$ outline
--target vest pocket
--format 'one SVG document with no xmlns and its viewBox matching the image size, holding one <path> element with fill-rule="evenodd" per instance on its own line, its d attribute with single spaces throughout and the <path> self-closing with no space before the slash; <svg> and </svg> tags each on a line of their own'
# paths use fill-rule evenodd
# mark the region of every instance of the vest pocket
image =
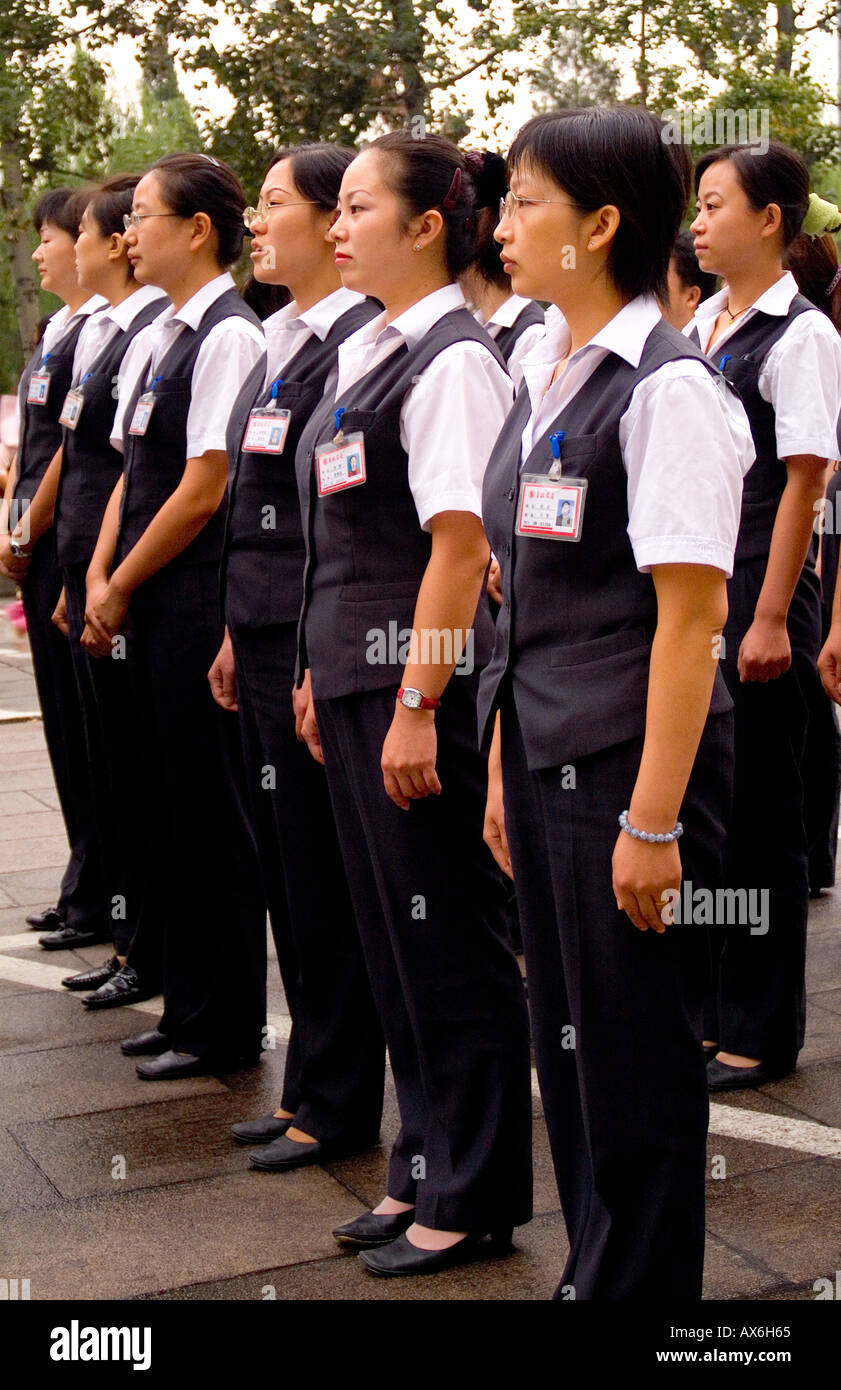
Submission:
<svg viewBox="0 0 841 1390">
<path fill-rule="evenodd" d="M 640 649 L 650 650 L 652 635 L 645 627 L 636 626 L 587 641 L 550 649 L 548 655 L 548 665 L 553 668 L 563 668 L 571 666 L 583 666 L 599 662 Z"/>
</svg>

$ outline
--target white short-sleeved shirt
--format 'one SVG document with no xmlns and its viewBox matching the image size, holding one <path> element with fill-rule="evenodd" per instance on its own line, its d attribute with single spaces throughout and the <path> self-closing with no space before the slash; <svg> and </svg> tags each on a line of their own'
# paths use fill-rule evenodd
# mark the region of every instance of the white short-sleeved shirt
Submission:
<svg viewBox="0 0 841 1390">
<path fill-rule="evenodd" d="M 511 327 L 519 316 L 533 301 L 512 293 L 492 314 L 488 320 L 484 320 L 479 309 L 475 313 L 475 317 L 495 341 L 502 330 Z M 507 369 L 517 391 L 523 380 L 521 365 L 522 359 L 531 353 L 546 333 L 544 323 L 531 324 L 524 330 L 515 343 L 507 360 Z"/>
<path fill-rule="evenodd" d="M 267 361 L 265 386 L 274 381 L 292 359 L 312 337 L 316 336 L 323 342 L 339 318 L 355 306 L 364 302 L 366 296 L 341 287 L 302 313 L 294 300 L 265 320 L 263 326 L 266 342 Z M 335 389 L 336 378 L 335 371 L 329 375 L 325 385 L 324 395 Z"/>
<path fill-rule="evenodd" d="M 467 511 L 481 518 L 482 481 L 490 453 L 513 401 L 512 380 L 484 344 L 468 340 L 446 347 L 414 380 L 404 398 L 400 415 L 400 439 L 409 457 L 408 478 L 422 529 L 428 530 L 431 518 L 444 511 Z M 361 327 L 339 347 L 336 399 L 341 399 L 355 382 L 386 360 L 404 342 L 412 349 L 444 315 L 466 304 L 459 286 L 450 284 L 424 297 L 386 326 L 384 313 Z"/>
<path fill-rule="evenodd" d="M 141 285 L 116 306 L 105 303 L 105 308 L 89 316 L 81 331 L 75 350 L 72 381 L 74 388 L 89 370 L 101 352 L 118 332 L 129 329 L 138 315 L 149 305 L 159 300 L 159 311 L 163 311 L 170 302 L 158 287 Z"/>
<path fill-rule="evenodd" d="M 827 316 L 816 308 L 797 316 L 767 354 L 758 378 L 759 394 L 774 408 L 777 451 L 781 460 L 795 455 L 811 455 L 828 460 L 838 458 L 837 424 L 841 407 L 841 336 Z M 717 362 L 726 350 L 726 343 L 759 311 L 781 317 L 787 314 L 799 287 L 793 275 L 788 271 L 718 337 L 710 354 Z M 700 304 L 693 319 L 683 331 L 688 334 L 696 328 L 702 350 L 707 351 L 715 320 L 727 303 L 728 293 L 725 289 Z"/>
<path fill-rule="evenodd" d="M 688 359 L 663 364 L 637 386 L 619 424 L 619 443 L 628 480 L 629 535 L 638 569 L 645 572 L 657 564 L 686 563 L 710 565 L 731 576 L 741 508 L 742 479 L 755 457 L 748 418 L 735 394 L 715 381 L 701 362 Z M 573 353 L 558 381 L 550 383 L 556 366 L 569 350 L 569 329 L 560 312 L 551 317 L 542 342 L 522 364 L 533 411 L 522 434 L 522 462 L 559 414 L 581 389 L 610 351 L 637 367 L 646 339 L 662 315 L 654 297 L 640 296 L 623 307 L 586 345 Z"/>
<path fill-rule="evenodd" d="M 240 315 L 232 315 L 214 326 L 200 346 L 192 377 L 191 401 L 187 422 L 186 458 L 195 458 L 210 450 L 224 450 L 227 425 L 231 410 L 246 378 L 266 349 L 262 329 Z M 236 286 L 233 277 L 226 271 L 207 283 L 176 312 L 171 306 L 137 335 L 128 349 L 119 374 L 117 408 L 110 443 L 123 453 L 126 427 L 125 411 L 140 378 L 150 384 L 156 367 L 162 362 L 185 325 L 197 330 L 205 311 L 223 294 Z"/>
</svg>

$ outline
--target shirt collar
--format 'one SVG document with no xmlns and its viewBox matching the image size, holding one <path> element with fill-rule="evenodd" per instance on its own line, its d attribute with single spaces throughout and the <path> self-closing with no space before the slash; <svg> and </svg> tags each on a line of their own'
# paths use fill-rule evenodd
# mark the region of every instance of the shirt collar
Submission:
<svg viewBox="0 0 841 1390">
<path fill-rule="evenodd" d="M 629 302 L 583 346 L 574 353 L 569 361 L 574 361 L 582 354 L 594 348 L 601 348 L 619 355 L 635 368 L 639 365 L 646 340 L 661 317 L 661 311 L 654 296 L 642 295 Z M 521 366 L 555 364 L 568 353 L 570 338 L 569 328 L 563 314 L 551 316 L 548 321 L 545 336 L 522 361 Z"/>
<path fill-rule="evenodd" d="M 66 305 L 51 318 L 50 322 L 57 327 L 64 327 L 74 323 L 79 319 L 108 308 L 108 301 L 101 295 L 95 294 L 82 304 L 72 315 Z"/>
<path fill-rule="evenodd" d="M 759 311 L 775 316 L 787 316 L 793 299 L 798 292 L 797 282 L 791 272 L 787 272 L 752 303 L 748 312 Z M 694 317 L 699 320 L 713 319 L 719 315 L 727 304 L 729 292 L 726 287 L 699 304 Z"/>
<path fill-rule="evenodd" d="M 177 311 L 172 306 L 163 312 L 158 321 L 163 324 L 173 322 L 186 325 L 194 330 L 198 329 L 206 310 L 229 289 L 235 288 L 234 280 L 230 272 L 224 272 L 211 280 L 198 291 Z"/>
<path fill-rule="evenodd" d="M 480 320 L 486 328 L 493 326 L 504 328 L 511 327 L 523 311 L 533 301 L 513 293 L 495 310 L 487 320 Z"/>
<path fill-rule="evenodd" d="M 106 310 L 104 316 L 117 326 L 119 330 L 124 331 L 131 327 L 136 318 L 149 304 L 159 301 L 161 311 L 170 306 L 169 302 L 163 293 L 158 287 L 150 285 L 142 285 L 119 304 Z"/>
<path fill-rule="evenodd" d="M 307 328 L 323 342 L 338 319 L 353 307 L 364 302 L 365 295 L 340 287 L 300 314 L 295 300 L 265 320 L 263 327 L 268 340 L 284 332 Z"/>
<path fill-rule="evenodd" d="M 464 297 L 458 284 L 449 284 L 435 291 L 418 301 L 387 325 L 384 314 L 377 316 L 346 340 L 360 346 L 376 343 L 401 336 L 409 348 L 415 347 L 441 317 L 446 314 L 465 305 Z"/>
</svg>

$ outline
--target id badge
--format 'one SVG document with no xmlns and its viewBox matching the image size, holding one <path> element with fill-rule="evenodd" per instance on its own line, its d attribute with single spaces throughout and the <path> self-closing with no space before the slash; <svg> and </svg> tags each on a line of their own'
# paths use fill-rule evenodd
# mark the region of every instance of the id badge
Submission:
<svg viewBox="0 0 841 1390">
<path fill-rule="evenodd" d="M 27 395 L 27 403 L 40 406 L 45 405 L 48 399 L 50 384 L 50 374 L 46 372 L 35 372 L 30 378 Z"/>
<path fill-rule="evenodd" d="M 367 480 L 364 447 L 364 438 L 361 431 L 344 435 L 341 443 L 332 442 L 318 447 L 315 452 L 318 496 L 322 497 L 363 484 Z"/>
<path fill-rule="evenodd" d="M 578 541 L 581 536 L 586 492 L 588 485 L 587 479 L 568 477 L 553 480 L 546 475 L 523 474 L 517 508 L 516 535 L 538 537 L 563 541 Z"/>
<path fill-rule="evenodd" d="M 72 430 L 76 429 L 84 404 L 84 396 L 80 389 L 72 389 L 67 392 L 59 419 L 59 423 Z"/>
<path fill-rule="evenodd" d="M 136 436 L 143 436 L 147 431 L 149 423 L 155 404 L 153 392 L 149 391 L 141 395 L 138 400 L 130 423 L 128 434 Z"/>
<path fill-rule="evenodd" d="M 244 451 L 278 455 L 283 452 L 291 416 L 291 412 L 285 409 L 271 410 L 264 406 L 255 408 L 250 413 L 242 447 Z"/>
</svg>

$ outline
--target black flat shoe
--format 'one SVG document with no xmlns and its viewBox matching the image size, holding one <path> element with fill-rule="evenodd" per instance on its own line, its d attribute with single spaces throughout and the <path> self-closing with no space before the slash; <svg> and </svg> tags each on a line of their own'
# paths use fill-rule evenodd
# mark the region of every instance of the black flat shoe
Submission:
<svg viewBox="0 0 841 1390">
<path fill-rule="evenodd" d="M 412 1224 L 415 1218 L 415 1212 L 413 1208 L 405 1212 L 386 1214 L 367 1212 L 355 1219 L 333 1230 L 332 1234 L 339 1242 L 357 1249 L 375 1248 L 391 1243 Z"/>
<path fill-rule="evenodd" d="M 737 1067 L 726 1064 L 716 1058 L 707 1064 L 707 1082 L 709 1091 L 729 1091 L 754 1087 L 776 1080 L 794 1070 L 794 1068 L 782 1068 L 761 1062 L 749 1067 Z"/>
<path fill-rule="evenodd" d="M 55 930 L 66 925 L 65 920 L 60 911 L 57 907 L 51 907 L 42 912 L 29 914 L 24 918 L 31 930 L 50 931 Z"/>
<path fill-rule="evenodd" d="M 292 1123 L 292 1117 L 286 1118 L 279 1118 L 272 1114 L 264 1117 L 250 1121 L 238 1122 L 231 1127 L 231 1134 L 236 1141 L 243 1144 L 248 1143 L 267 1143 L 284 1135 L 287 1129 Z"/>
<path fill-rule="evenodd" d="M 144 1001 L 152 997 L 155 992 L 144 986 L 137 974 L 128 964 L 124 964 L 105 982 L 93 993 L 82 1000 L 84 1007 L 92 1010 L 124 1006 L 131 1003 Z"/>
<path fill-rule="evenodd" d="M 501 1255 L 508 1254 L 512 1247 L 512 1228 L 491 1233 L 487 1247 L 480 1244 L 487 1233 L 469 1234 L 454 1245 L 439 1251 L 423 1250 L 412 1245 L 404 1232 L 395 1240 L 379 1249 L 364 1250 L 357 1256 L 370 1273 L 386 1277 L 407 1276 L 436 1273 L 481 1258 L 486 1254 Z"/>
<path fill-rule="evenodd" d="M 39 945 L 46 950 L 53 950 L 72 949 L 93 944 L 97 944 L 109 939 L 98 931 L 83 931 L 63 923 L 57 929 L 39 937 Z"/>
<path fill-rule="evenodd" d="M 189 1054 L 169 1050 L 149 1060 L 137 1064 L 136 1071 L 140 1078 L 150 1080 L 158 1080 L 175 1079 L 208 1074 L 210 1068 L 207 1059 Z"/>
<path fill-rule="evenodd" d="M 708 1063 L 713 1060 L 716 1056 L 720 1046 L 719 1044 L 712 1044 L 710 1045 L 704 1045 L 703 1049 L 705 1062 Z"/>
<path fill-rule="evenodd" d="M 95 990 L 113 977 L 121 967 L 117 956 L 113 956 L 102 965 L 81 973 L 68 976 L 61 980 L 61 985 L 71 991 Z"/>
<path fill-rule="evenodd" d="M 150 1055 L 158 1055 L 169 1050 L 171 1046 L 171 1039 L 160 1032 L 156 1027 L 134 1035 L 122 1041 L 120 1045 L 122 1053 L 127 1056 Z"/>
<path fill-rule="evenodd" d="M 293 1140 L 284 1135 L 270 1143 L 265 1148 L 249 1153 L 251 1167 L 266 1171 L 285 1171 L 352 1156 L 371 1148 L 376 1141 L 358 1142 L 337 1140 L 326 1143 L 317 1142 L 307 1143 Z"/>
</svg>

